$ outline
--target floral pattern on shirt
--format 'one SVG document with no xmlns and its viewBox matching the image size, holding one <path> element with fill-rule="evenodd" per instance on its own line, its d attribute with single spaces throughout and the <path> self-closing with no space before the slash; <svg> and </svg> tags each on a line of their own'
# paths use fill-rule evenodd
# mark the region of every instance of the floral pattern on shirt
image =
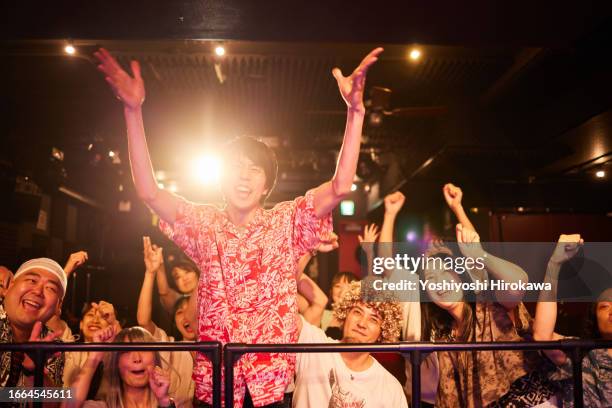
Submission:
<svg viewBox="0 0 612 408">
<path fill-rule="evenodd" d="M 310 190 L 307 194 L 292 201 L 280 203 L 270 210 L 259 209 L 252 221 L 244 228 L 237 227 L 229 219 L 226 213 L 208 205 L 197 205 L 184 200 L 179 206 L 173 225 L 160 221 L 160 228 L 170 238 L 195 262 L 201 272 L 198 288 L 198 340 L 226 343 L 293 343 L 297 341 L 296 269 L 298 258 L 317 247 L 320 239 L 332 231 L 331 213 L 320 219 L 316 216 L 314 206 L 314 191 Z M 244 355 L 235 366 L 234 405 L 241 408 L 247 384 L 255 406 L 269 404 L 283 399 L 284 391 L 294 374 L 295 356 L 281 353 Z M 212 402 L 212 364 L 204 355 L 198 354 L 194 370 L 197 398 L 208 403 Z"/>
</svg>

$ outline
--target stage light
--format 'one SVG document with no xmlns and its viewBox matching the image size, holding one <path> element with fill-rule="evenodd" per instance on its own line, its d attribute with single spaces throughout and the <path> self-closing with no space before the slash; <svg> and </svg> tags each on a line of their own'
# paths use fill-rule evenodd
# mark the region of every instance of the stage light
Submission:
<svg viewBox="0 0 612 408">
<path fill-rule="evenodd" d="M 524 210 L 524 207 L 520 206 L 518 208 L 517 206 L 517 211 L 520 212 L 524 212 L 525 208 Z"/>
<path fill-rule="evenodd" d="M 416 61 L 419 60 L 421 56 L 421 52 L 419 49 L 415 48 L 414 48 L 410 51 L 409 56 L 409 57 L 412 61 Z"/>
<path fill-rule="evenodd" d="M 108 153 L 108 155 L 110 158 L 114 158 L 115 156 L 115 152 L 112 150 L 111 149 Z"/>
<path fill-rule="evenodd" d="M 356 191 L 358 187 L 357 186 L 354 182 L 351 186 L 351 190 L 352 192 Z"/>
<path fill-rule="evenodd" d="M 76 51 L 76 50 L 73 45 L 69 44 L 64 47 L 64 51 L 69 55 L 74 55 Z"/>
<path fill-rule="evenodd" d="M 351 200 L 342 200 L 340 204 L 340 212 L 342 216 L 353 216 L 355 213 L 355 202 Z"/>
<path fill-rule="evenodd" d="M 220 57 L 223 57 L 225 55 L 226 51 L 224 47 L 220 45 L 215 48 L 215 54 Z"/>
<path fill-rule="evenodd" d="M 479 210 L 477 207 L 473 207 L 469 210 L 473 213 L 476 214 L 478 214 Z"/>
<path fill-rule="evenodd" d="M 595 174 L 597 178 L 604 178 L 606 174 L 605 171 L 601 170 L 600 170 L 595 173 Z"/>
<path fill-rule="evenodd" d="M 416 232 L 415 232 L 411 230 L 407 232 L 406 236 L 406 240 L 409 242 L 413 242 L 416 240 L 417 236 Z"/>
<path fill-rule="evenodd" d="M 221 161 L 217 158 L 211 155 L 207 155 L 199 158 L 194 162 L 193 169 L 195 178 L 202 184 L 211 185 L 217 183 L 219 179 L 221 170 Z"/>
</svg>

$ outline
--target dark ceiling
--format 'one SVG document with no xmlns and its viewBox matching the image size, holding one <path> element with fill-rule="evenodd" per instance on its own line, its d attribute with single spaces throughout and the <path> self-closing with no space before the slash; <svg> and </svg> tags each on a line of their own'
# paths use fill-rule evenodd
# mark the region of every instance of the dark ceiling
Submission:
<svg viewBox="0 0 612 408">
<path fill-rule="evenodd" d="M 121 184 L 130 185 L 120 106 L 96 70 L 90 55 L 100 45 L 117 55 L 124 66 L 131 59 L 141 60 L 147 91 L 145 123 L 155 167 L 179 178 L 194 153 L 241 133 L 262 138 L 276 146 L 281 165 L 275 201 L 294 196 L 330 176 L 344 128 L 343 105 L 330 72 L 335 65 L 347 72 L 374 46 L 383 45 L 386 51 L 368 76 L 368 85 L 392 89 L 389 110 L 405 107 L 418 108 L 405 116 L 384 116 L 381 124 L 366 123 L 363 153 L 384 169 L 379 176 L 383 193 L 398 186 L 407 190 L 454 180 L 472 191 L 482 205 L 501 208 L 517 204 L 515 195 L 536 188 L 534 206 L 570 208 L 592 196 L 605 199 L 583 209 L 591 211 L 611 211 L 612 97 L 611 14 L 602 4 L 583 2 L 578 5 L 532 3 L 505 5 L 487 1 L 470 7 L 458 2 L 395 3 L 349 2 L 288 2 L 186 1 L 152 2 L 93 1 L 44 3 L 25 1 L 2 5 L 0 57 L 3 93 L 0 156 L 8 170 L 19 174 L 46 175 L 49 151 L 54 146 L 65 151 L 66 186 L 103 202 Z M 94 152 L 107 153 L 110 148 L 118 151 L 124 162 L 114 166 L 107 157 L 97 161 Z M 422 50 L 423 58 L 414 64 L 406 55 L 415 43 Z M 80 50 L 77 58 L 64 55 L 63 47 L 69 39 Z M 222 42 L 228 53 L 222 60 L 214 56 L 213 47 Z M 594 170 L 608 168 L 607 180 L 594 180 Z M 431 114 L 425 107 L 443 107 L 443 113 Z"/>
</svg>

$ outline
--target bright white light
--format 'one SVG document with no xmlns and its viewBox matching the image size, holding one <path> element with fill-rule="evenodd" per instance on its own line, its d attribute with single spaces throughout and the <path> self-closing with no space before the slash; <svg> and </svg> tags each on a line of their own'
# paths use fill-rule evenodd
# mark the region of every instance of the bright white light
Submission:
<svg viewBox="0 0 612 408">
<path fill-rule="evenodd" d="M 73 45 L 68 44 L 70 45 L 66 45 L 64 49 L 65 52 L 70 55 L 74 55 L 76 51 L 76 50 Z"/>
<path fill-rule="evenodd" d="M 415 48 L 411 50 L 409 54 L 409 58 L 414 61 L 417 61 L 421 56 L 421 51 L 418 49 Z"/>
<path fill-rule="evenodd" d="M 108 154 L 110 158 L 116 157 L 115 156 L 115 152 L 111 150 L 110 150 Z"/>
<path fill-rule="evenodd" d="M 217 46 L 215 49 L 215 54 L 220 57 L 224 56 L 226 51 L 225 52 L 225 48 L 222 46 Z"/>
<path fill-rule="evenodd" d="M 524 212 L 524 207 L 520 206 L 517 208 L 518 213 L 519 212 Z"/>
<path fill-rule="evenodd" d="M 197 180 L 201 183 L 207 185 L 211 185 L 217 183 L 219 179 L 221 170 L 221 161 L 216 157 L 210 155 L 206 155 L 199 158 L 194 162 L 193 169 L 194 175 Z"/>
<path fill-rule="evenodd" d="M 163 183 L 159 182 L 158 181 L 158 186 L 160 189 L 164 189 L 165 187 L 165 185 Z"/>
<path fill-rule="evenodd" d="M 605 171 L 601 170 L 600 170 L 595 173 L 596 177 L 600 178 L 604 178 L 605 176 Z"/>
<path fill-rule="evenodd" d="M 173 182 L 168 185 L 168 190 L 174 193 L 176 193 L 178 191 L 178 187 L 176 183 Z"/>
<path fill-rule="evenodd" d="M 415 241 L 417 237 L 416 232 L 412 231 L 408 231 L 406 235 L 406 240 L 409 242 L 413 242 Z"/>
<path fill-rule="evenodd" d="M 350 200 L 342 200 L 340 204 L 340 212 L 342 216 L 353 216 L 355 213 L 355 205 L 354 201 Z"/>
<path fill-rule="evenodd" d="M 351 191 L 356 191 L 357 189 L 357 185 L 353 183 L 351 186 Z"/>
</svg>

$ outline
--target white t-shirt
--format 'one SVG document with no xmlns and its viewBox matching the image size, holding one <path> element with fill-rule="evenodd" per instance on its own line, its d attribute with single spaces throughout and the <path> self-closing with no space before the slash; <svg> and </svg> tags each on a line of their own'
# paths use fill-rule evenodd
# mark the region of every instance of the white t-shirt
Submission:
<svg viewBox="0 0 612 408">
<path fill-rule="evenodd" d="M 359 372 L 350 370 L 346 365 L 339 353 L 297 353 L 296 372 L 296 384 L 293 399 L 293 408 L 406 408 L 408 405 L 401 385 L 396 378 L 374 359 L 373 364 L 367 369 Z M 336 341 L 327 337 L 322 330 L 308 323 L 302 318 L 303 324 L 298 343 L 335 343 Z"/>
</svg>

